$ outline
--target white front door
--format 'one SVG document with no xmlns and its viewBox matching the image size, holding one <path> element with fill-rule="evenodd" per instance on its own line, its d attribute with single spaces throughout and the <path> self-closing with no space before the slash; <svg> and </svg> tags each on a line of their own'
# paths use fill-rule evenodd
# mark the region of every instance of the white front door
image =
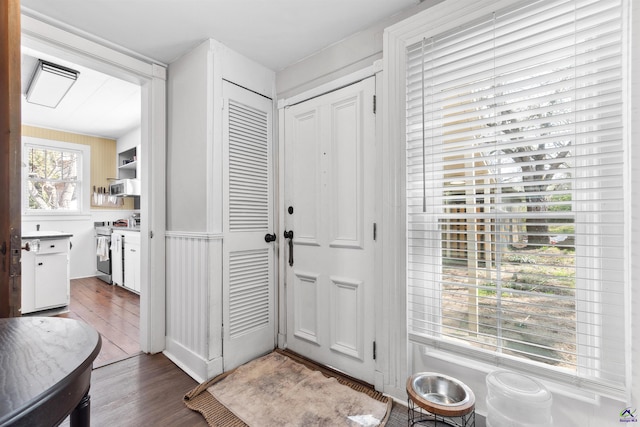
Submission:
<svg viewBox="0 0 640 427">
<path fill-rule="evenodd" d="M 284 210 L 286 231 L 293 232 L 292 250 L 287 246 L 285 250 L 287 319 L 286 332 L 287 347 L 295 352 L 370 383 L 374 382 L 374 208 L 375 118 L 373 108 L 376 80 L 372 77 L 360 82 L 285 109 L 285 181 Z"/>
<path fill-rule="evenodd" d="M 274 243 L 266 241 L 265 236 L 274 232 L 273 210 L 272 123 L 272 101 L 228 82 L 223 83 L 224 106 L 223 123 L 224 153 L 225 222 L 223 248 L 223 349 L 224 370 L 227 371 L 275 349 L 274 304 Z"/>
</svg>

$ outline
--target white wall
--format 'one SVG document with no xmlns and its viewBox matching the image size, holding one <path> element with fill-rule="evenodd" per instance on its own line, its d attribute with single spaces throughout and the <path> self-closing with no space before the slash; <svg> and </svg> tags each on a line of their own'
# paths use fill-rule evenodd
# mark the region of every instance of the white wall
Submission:
<svg viewBox="0 0 640 427">
<path fill-rule="evenodd" d="M 127 150 L 135 148 L 141 144 L 141 128 L 137 127 L 121 137 L 117 141 L 117 149 L 116 147 L 117 154 Z"/>
<path fill-rule="evenodd" d="M 49 219 L 41 217 L 37 218 L 23 216 L 22 223 L 22 232 L 36 231 L 38 223 L 40 226 L 40 230 L 60 231 L 73 234 L 74 235 L 70 238 L 72 246 L 70 254 L 70 279 L 95 276 L 97 272 L 96 265 L 96 245 L 94 229 L 94 222 L 103 221 L 112 221 L 123 218 L 127 218 L 131 215 L 133 211 L 123 210 L 92 210 L 90 215 L 80 218 L 66 219 L 63 217 Z"/>
<path fill-rule="evenodd" d="M 443 1 L 444 0 L 424 0 L 422 3 L 390 17 L 339 42 L 329 46 L 315 54 L 276 73 L 276 90 L 278 99 L 284 99 L 314 88 L 372 65 L 375 61 L 382 58 L 382 49 L 383 33 L 385 28 L 410 16 Z"/>
<path fill-rule="evenodd" d="M 170 65 L 168 72 L 168 133 L 167 156 L 167 230 L 194 231 L 207 231 L 207 200 L 209 185 L 207 181 L 207 146 L 211 141 L 211 129 L 208 125 L 210 112 L 211 86 L 209 43 L 203 43 Z"/>
</svg>

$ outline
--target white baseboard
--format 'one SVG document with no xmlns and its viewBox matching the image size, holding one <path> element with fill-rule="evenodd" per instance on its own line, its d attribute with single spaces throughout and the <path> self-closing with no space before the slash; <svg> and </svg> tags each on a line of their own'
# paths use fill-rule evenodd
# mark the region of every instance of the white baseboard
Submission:
<svg viewBox="0 0 640 427">
<path fill-rule="evenodd" d="M 166 339 L 166 348 L 162 353 L 181 369 L 199 383 L 201 383 L 223 372 L 223 361 L 220 356 L 211 360 L 207 360 L 188 349 L 179 343 L 172 340 L 168 336 Z"/>
</svg>

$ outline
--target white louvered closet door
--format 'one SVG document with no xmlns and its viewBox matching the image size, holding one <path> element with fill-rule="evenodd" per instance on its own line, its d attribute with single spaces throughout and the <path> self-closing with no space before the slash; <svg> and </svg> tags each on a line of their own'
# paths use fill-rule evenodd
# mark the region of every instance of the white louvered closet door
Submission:
<svg viewBox="0 0 640 427">
<path fill-rule="evenodd" d="M 274 243 L 265 241 L 265 235 L 274 233 L 273 223 L 272 121 L 272 101 L 266 98 L 224 81 L 224 147 L 225 225 L 223 247 L 223 348 L 224 370 L 228 371 L 256 357 L 273 350 L 275 341 L 274 316 Z"/>
</svg>

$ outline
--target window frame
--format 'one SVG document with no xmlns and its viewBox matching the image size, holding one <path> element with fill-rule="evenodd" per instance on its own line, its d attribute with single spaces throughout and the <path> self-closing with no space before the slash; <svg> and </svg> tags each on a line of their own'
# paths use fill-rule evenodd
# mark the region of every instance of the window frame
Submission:
<svg viewBox="0 0 640 427">
<path fill-rule="evenodd" d="M 30 218 L 41 217 L 47 218 L 54 217 L 68 217 L 88 215 L 90 213 L 91 159 L 91 150 L 89 145 L 25 136 L 22 136 L 22 156 L 23 166 L 21 196 L 22 194 L 22 214 Z M 46 150 L 58 151 L 77 152 L 81 158 L 80 163 L 81 172 L 79 181 L 80 187 L 80 193 L 79 209 L 75 210 L 44 210 L 30 209 L 28 206 L 29 197 L 27 192 L 28 172 L 28 147 L 33 147 L 42 148 Z"/>
<path fill-rule="evenodd" d="M 384 131 L 384 136 L 391 146 L 383 156 L 383 179 L 387 180 L 391 189 L 382 194 L 388 202 L 383 213 L 388 231 L 385 235 L 387 243 L 396 249 L 392 257 L 387 257 L 383 270 L 382 283 L 394 282 L 385 291 L 397 292 L 406 298 L 407 292 L 406 268 L 407 264 L 406 195 L 406 143 L 406 118 L 405 114 L 406 98 L 406 64 L 405 53 L 407 47 L 425 38 L 477 19 L 489 12 L 510 6 L 515 2 L 508 0 L 489 0 L 481 2 L 470 0 L 445 1 L 429 8 L 427 13 L 417 14 L 387 29 L 384 36 L 384 61 L 385 77 L 383 94 L 387 103 Z M 483 371 L 500 366 L 524 372 L 575 389 L 575 394 L 594 393 L 628 401 L 630 394 L 630 376 L 626 377 L 625 390 L 610 389 L 603 392 L 595 392 L 593 387 L 576 384 L 576 377 L 571 375 L 564 376 L 552 369 L 542 371 L 534 364 L 525 364 L 471 350 L 470 354 L 465 355 L 443 342 L 410 335 L 407 322 L 408 301 L 399 301 L 387 310 L 388 315 L 394 318 L 406 338 L 405 345 L 407 349 L 390 356 L 401 366 L 395 372 L 409 372 L 406 360 L 411 360 L 406 351 L 413 344 L 426 345 L 423 354 L 456 361 Z M 628 41 L 630 7 L 628 2 L 623 2 L 625 34 L 623 68 L 625 89 L 630 87 L 629 79 L 630 45 Z M 632 94 L 626 97 L 623 118 L 625 125 L 625 151 L 629 146 L 629 107 Z M 625 293 L 631 296 L 630 263 L 628 256 L 625 262 Z M 626 207 L 630 206 L 630 172 L 625 174 L 624 190 Z M 625 356 L 628 364 L 632 362 L 630 331 L 626 331 Z M 630 222 L 625 220 L 625 236 L 631 239 Z M 624 316 L 631 320 L 630 301 Z M 629 171 L 629 154 L 625 153 L 625 168 Z M 626 209 L 625 218 L 629 219 L 630 209 Z M 625 243 L 626 247 L 630 247 L 630 241 Z M 398 374 L 396 381 L 401 380 Z"/>
</svg>

